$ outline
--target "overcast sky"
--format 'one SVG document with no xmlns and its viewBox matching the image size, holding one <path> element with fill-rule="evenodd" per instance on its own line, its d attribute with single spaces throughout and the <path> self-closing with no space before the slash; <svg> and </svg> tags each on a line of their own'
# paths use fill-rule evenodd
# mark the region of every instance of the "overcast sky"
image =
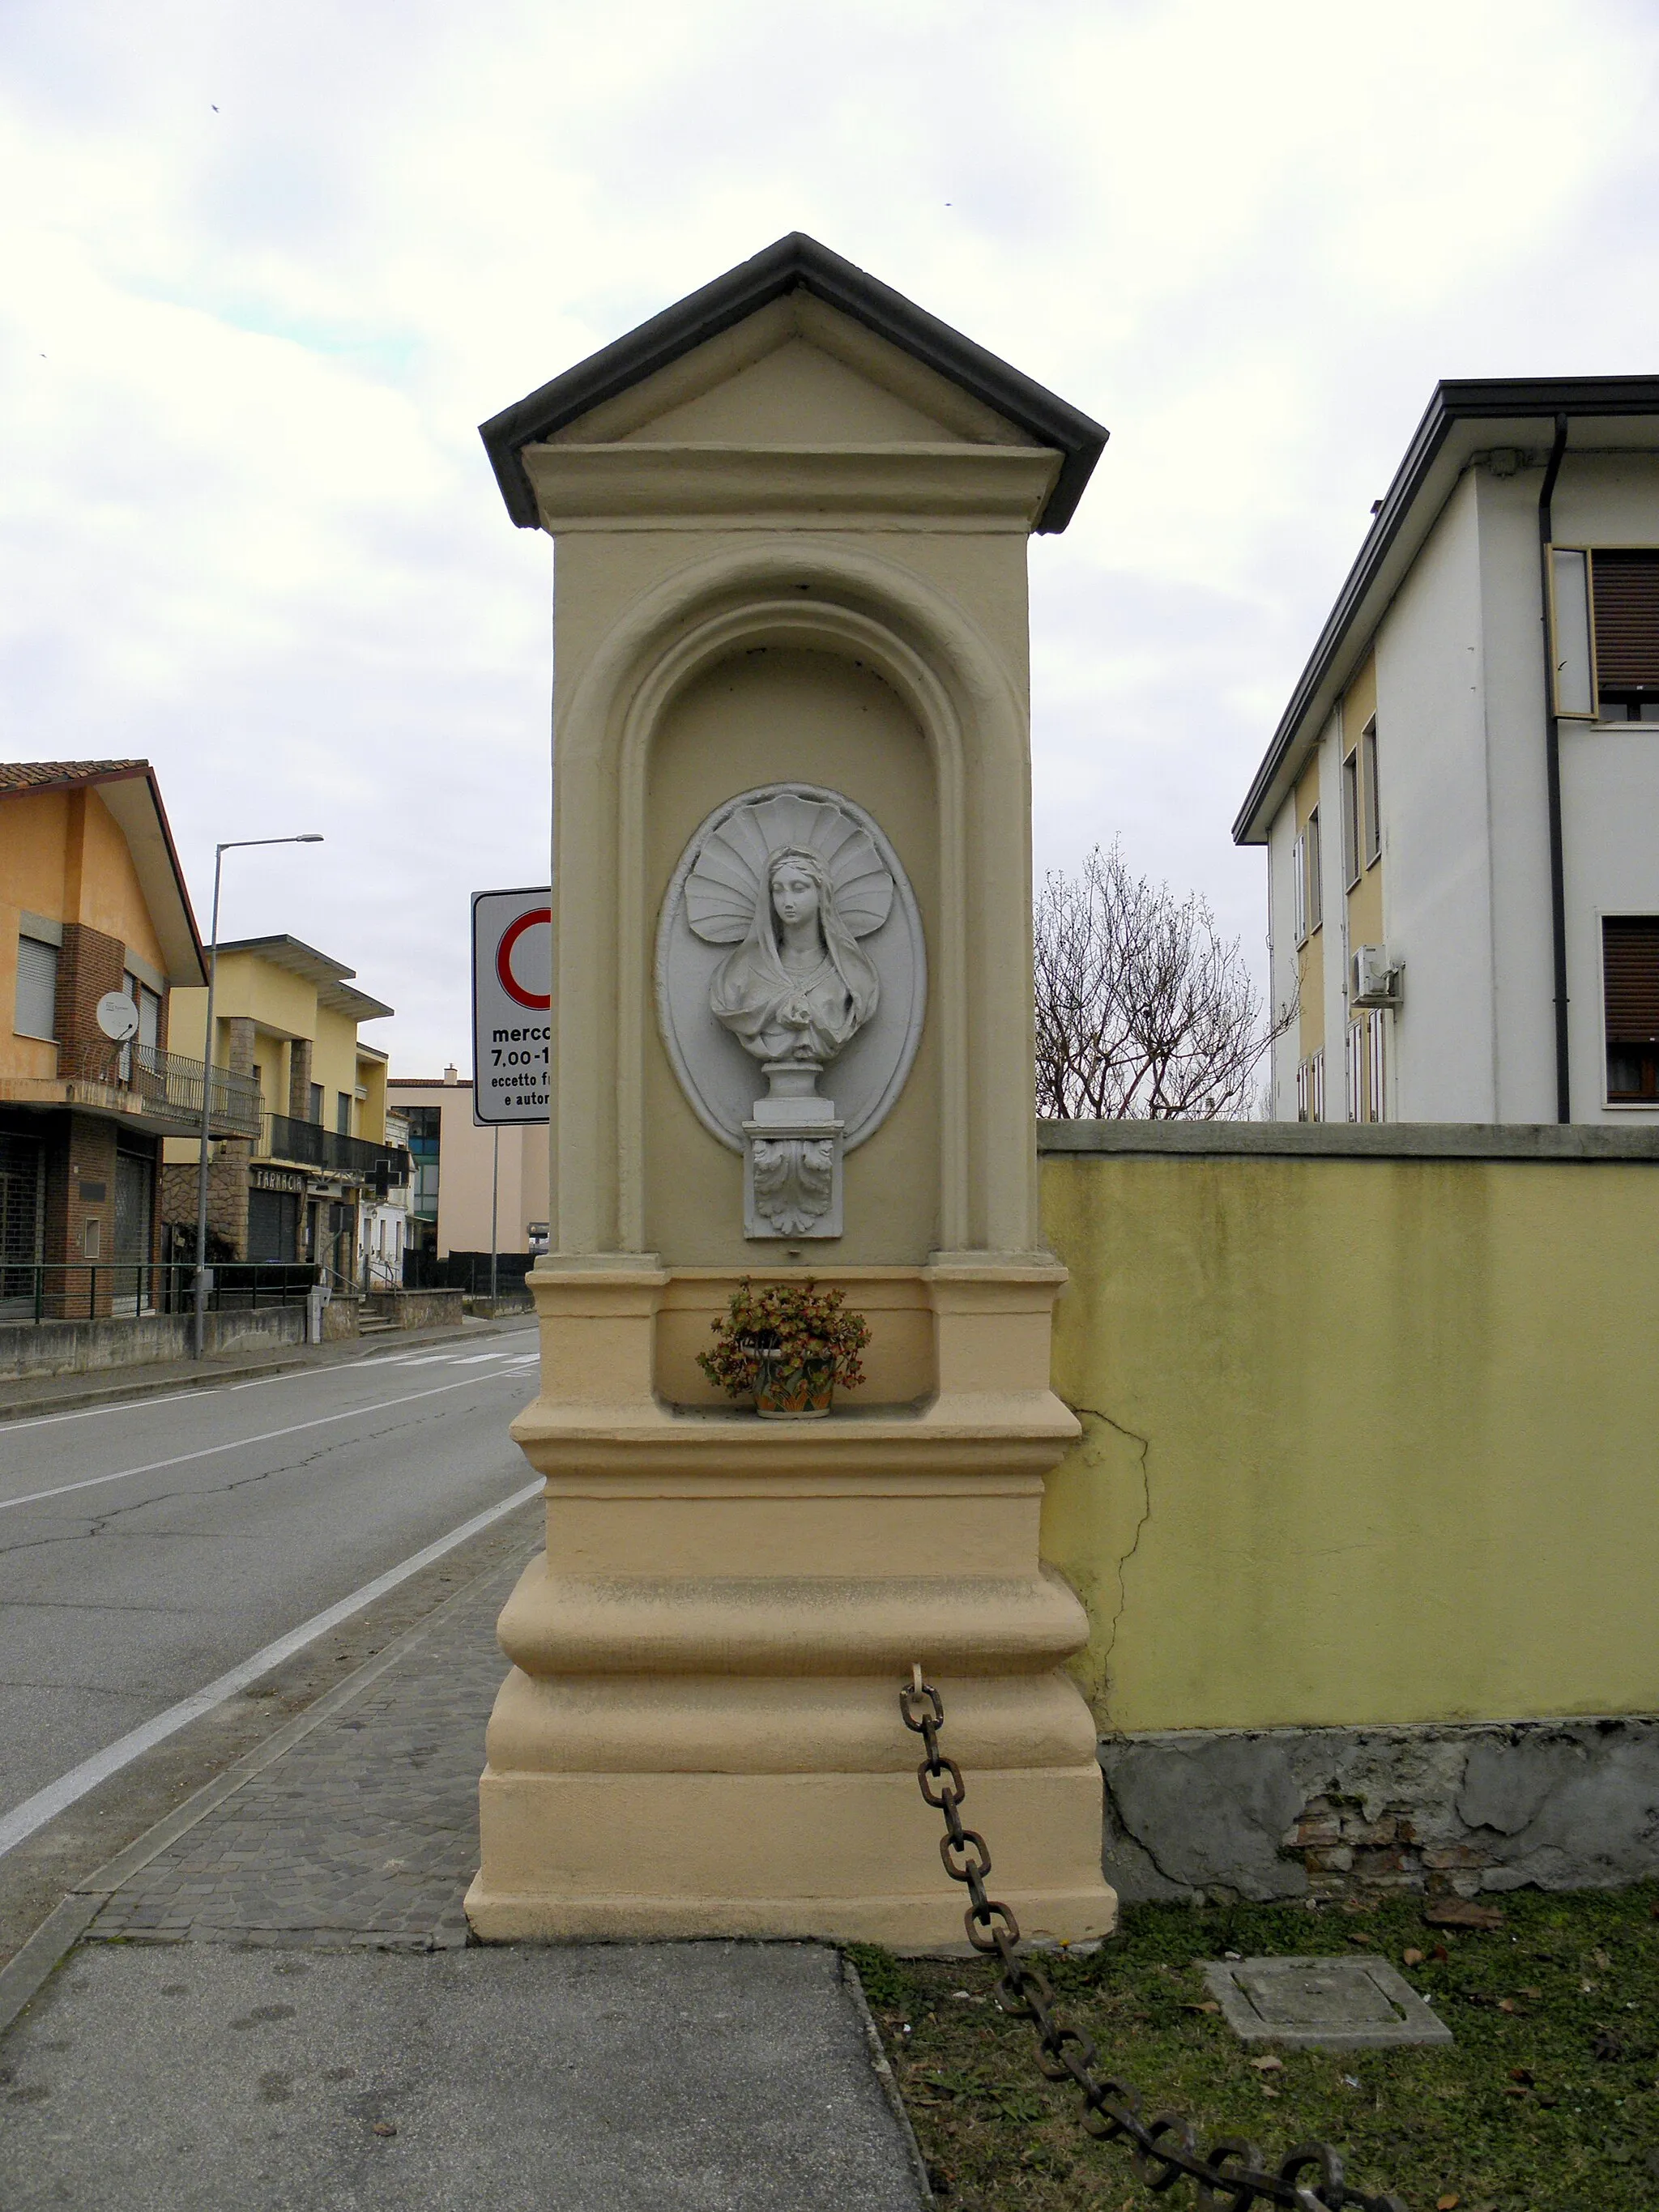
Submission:
<svg viewBox="0 0 1659 2212">
<path fill-rule="evenodd" d="M 750 0 L 613 3 L 0 0 L 0 757 L 146 757 L 156 764 L 204 929 L 215 840 L 320 828 L 329 842 L 228 861 L 225 934 L 289 930 L 350 963 L 398 1016 L 368 1030 L 407 1074 L 465 1060 L 467 894 L 546 878 L 550 545 L 508 524 L 476 434 L 477 422 L 787 231 L 805 229 L 1108 424 L 1112 440 L 1070 530 L 1032 543 L 1036 860 L 1053 866 L 1119 833 L 1138 866 L 1203 893 L 1259 959 L 1265 909 L 1261 855 L 1232 849 L 1228 825 L 1316 631 L 1437 377 L 1659 371 L 1659 5 L 1653 0 L 1390 0 L 1387 7 L 1211 0 L 857 0 L 785 8 Z"/>
</svg>

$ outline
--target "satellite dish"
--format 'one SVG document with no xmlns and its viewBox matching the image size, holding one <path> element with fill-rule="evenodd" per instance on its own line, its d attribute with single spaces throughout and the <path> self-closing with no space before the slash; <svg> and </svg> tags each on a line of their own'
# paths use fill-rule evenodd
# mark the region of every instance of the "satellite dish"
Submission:
<svg viewBox="0 0 1659 2212">
<path fill-rule="evenodd" d="M 139 1008 L 125 993 L 112 991 L 102 995 L 96 1006 L 96 1020 L 102 1033 L 114 1042 L 125 1043 L 134 1037 L 139 1027 Z"/>
</svg>

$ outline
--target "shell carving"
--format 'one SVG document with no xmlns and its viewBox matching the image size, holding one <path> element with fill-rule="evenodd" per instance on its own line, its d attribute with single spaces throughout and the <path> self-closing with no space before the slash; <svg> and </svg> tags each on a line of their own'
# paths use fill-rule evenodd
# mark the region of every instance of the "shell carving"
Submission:
<svg viewBox="0 0 1659 2212">
<path fill-rule="evenodd" d="M 685 915 L 692 932 L 708 944 L 740 944 L 751 927 L 758 902 L 769 896 L 769 866 L 772 855 L 787 849 L 808 850 L 821 859 L 834 888 L 836 912 L 854 937 L 864 938 L 883 927 L 891 911 L 895 882 L 867 832 L 836 805 L 793 794 L 783 794 L 738 808 L 708 836 L 684 884 Z"/>
</svg>

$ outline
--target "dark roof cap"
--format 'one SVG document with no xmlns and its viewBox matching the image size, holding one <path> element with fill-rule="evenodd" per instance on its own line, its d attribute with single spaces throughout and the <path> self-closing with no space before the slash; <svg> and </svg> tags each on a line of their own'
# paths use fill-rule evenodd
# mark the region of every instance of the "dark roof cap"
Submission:
<svg viewBox="0 0 1659 2212">
<path fill-rule="evenodd" d="M 1073 512 L 1109 434 L 1099 424 L 941 321 L 803 233 L 793 233 L 684 298 L 479 427 L 509 514 L 521 529 L 539 526 L 538 502 L 520 456 L 523 446 L 536 443 L 726 330 L 784 294 L 801 289 L 845 313 L 981 400 L 1044 447 L 1061 452 L 1063 465 L 1036 528 L 1049 534 L 1064 529 Z"/>
</svg>

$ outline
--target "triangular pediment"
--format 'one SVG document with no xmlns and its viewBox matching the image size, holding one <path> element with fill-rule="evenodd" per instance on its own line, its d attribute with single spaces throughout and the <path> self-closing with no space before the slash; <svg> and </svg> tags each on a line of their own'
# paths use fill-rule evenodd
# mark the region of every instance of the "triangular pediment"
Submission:
<svg viewBox="0 0 1659 2212">
<path fill-rule="evenodd" d="M 523 457 L 526 446 L 611 445 L 874 449 L 959 443 L 1057 452 L 1060 463 L 1035 526 L 1050 532 L 1065 526 L 1107 435 L 1093 421 L 824 247 L 797 233 L 678 304 L 483 425 L 482 434 L 514 520 L 528 528 L 542 520 Z"/>
<path fill-rule="evenodd" d="M 550 442 L 647 441 L 659 443 L 872 447 L 957 441 L 1030 446 L 1037 442 L 1026 432 L 941 374 L 842 313 L 798 290 L 769 305 L 555 432 Z"/>
</svg>

